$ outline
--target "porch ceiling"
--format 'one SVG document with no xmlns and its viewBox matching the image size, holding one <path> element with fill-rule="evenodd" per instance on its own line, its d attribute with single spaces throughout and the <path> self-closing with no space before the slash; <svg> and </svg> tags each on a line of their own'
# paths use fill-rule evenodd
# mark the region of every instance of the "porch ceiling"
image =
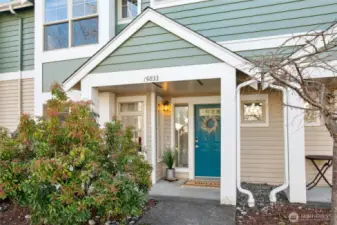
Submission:
<svg viewBox="0 0 337 225">
<path fill-rule="evenodd" d="M 167 96 L 173 97 L 184 96 L 195 96 L 216 95 L 220 95 L 220 79 L 204 79 L 202 80 L 176 81 L 177 82 L 161 82 L 142 84 L 123 85 L 115 86 L 100 87 L 98 91 L 105 92 L 112 92 L 121 95 L 130 95 L 143 94 L 147 92 L 155 92 L 159 95 L 164 97 Z"/>
</svg>

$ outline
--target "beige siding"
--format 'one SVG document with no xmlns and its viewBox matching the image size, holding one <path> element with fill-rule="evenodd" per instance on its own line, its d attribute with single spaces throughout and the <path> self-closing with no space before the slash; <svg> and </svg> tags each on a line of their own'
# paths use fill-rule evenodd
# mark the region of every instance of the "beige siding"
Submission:
<svg viewBox="0 0 337 225">
<path fill-rule="evenodd" d="M 319 154 L 326 155 L 332 155 L 332 151 L 333 143 L 332 139 L 325 126 L 314 126 L 310 127 L 305 127 L 305 145 L 306 155 L 315 155 Z M 311 182 L 314 177 L 317 173 L 317 169 L 313 166 L 312 162 L 307 160 L 306 162 L 307 182 Z M 331 182 L 332 177 L 332 173 L 331 169 L 327 171 L 326 176 L 330 181 Z M 327 185 L 324 180 L 321 180 L 319 184 L 321 186 L 327 186 Z M 320 163 L 319 166 L 322 166 L 322 163 Z"/>
<path fill-rule="evenodd" d="M 0 125 L 1 127 L 5 127 L 13 131 L 16 129 L 19 119 L 19 101 L 18 103 L 19 97 L 19 80 L 11 80 L 7 81 L 0 81 Z"/>
<path fill-rule="evenodd" d="M 283 142 L 284 144 L 283 131 L 283 124 L 282 101 L 282 94 L 278 92 L 271 92 L 269 96 L 269 127 L 242 127 L 241 140 L 241 165 L 242 181 L 248 182 L 278 184 L 282 183 L 284 174 L 284 153 Z"/>
<path fill-rule="evenodd" d="M 22 111 L 23 113 L 27 113 L 31 115 L 34 115 L 34 79 L 30 78 L 32 79 L 23 79 L 22 82 Z"/>
<path fill-rule="evenodd" d="M 22 89 L 21 103 L 21 107 L 22 112 L 26 112 L 30 114 L 34 113 L 34 79 L 24 79 L 20 82 L 18 79 L 16 80 L 0 81 L 0 126 L 5 127 L 13 131 L 16 129 L 19 122 L 20 112 L 20 104 L 19 102 L 20 94 L 19 90 L 20 84 Z"/>
<path fill-rule="evenodd" d="M 265 128 L 242 128 L 241 145 L 242 145 L 241 160 L 242 180 L 247 182 L 260 183 L 279 184 L 283 182 L 284 171 L 283 136 L 283 127 L 282 98 L 281 93 L 273 92 L 269 96 L 269 104 L 270 126 Z M 332 139 L 324 126 L 305 126 L 305 155 L 311 155 L 320 154 L 327 155 L 332 154 Z M 311 181 L 317 173 L 317 171 L 314 167 L 311 162 L 307 160 L 306 162 L 307 184 Z M 326 175 L 331 181 L 332 175 L 330 169 Z M 326 182 L 322 181 L 318 184 L 321 185 L 326 186 Z"/>
</svg>

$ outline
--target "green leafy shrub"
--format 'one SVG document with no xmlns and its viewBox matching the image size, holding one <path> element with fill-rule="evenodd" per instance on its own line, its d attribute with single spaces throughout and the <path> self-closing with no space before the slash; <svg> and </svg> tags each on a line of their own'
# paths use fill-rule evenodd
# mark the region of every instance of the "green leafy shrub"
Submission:
<svg viewBox="0 0 337 225">
<path fill-rule="evenodd" d="M 18 176 L 16 186 L 12 194 L 6 187 L 3 195 L 28 206 L 31 211 L 33 224 L 73 225 L 86 223 L 89 219 L 99 216 L 103 220 L 114 218 L 122 219 L 128 216 L 135 216 L 140 214 L 146 202 L 146 194 L 150 186 L 149 179 L 152 167 L 137 153 L 137 146 L 132 140 L 132 132 L 130 128 L 124 130 L 119 122 L 115 121 L 106 124 L 105 129 L 101 130 L 96 122 L 95 114 L 92 110 L 92 105 L 90 101 L 71 102 L 59 86 L 55 85 L 52 89 L 52 99 L 46 103 L 46 116 L 35 121 L 27 115 L 22 115 L 17 135 L 15 139 L 8 137 L 4 142 L 9 149 L 14 149 L 13 153 L 8 154 L 6 148 L 0 149 L 0 159 L 4 162 L 8 163 L 6 171 L 8 176 L 0 175 L 0 181 L 7 185 L 11 184 L 12 176 Z M 19 158 L 24 165 L 18 170 L 13 158 Z M 68 110 L 69 114 L 65 116 L 61 113 Z"/>
<path fill-rule="evenodd" d="M 20 202 L 24 201 L 24 194 L 22 191 L 20 186 L 21 182 L 27 178 L 28 174 L 26 159 L 26 153 L 18 141 L 11 136 L 8 130 L 4 128 L 0 128 L 0 200 L 3 199 L 9 198 L 14 200 Z"/>
</svg>

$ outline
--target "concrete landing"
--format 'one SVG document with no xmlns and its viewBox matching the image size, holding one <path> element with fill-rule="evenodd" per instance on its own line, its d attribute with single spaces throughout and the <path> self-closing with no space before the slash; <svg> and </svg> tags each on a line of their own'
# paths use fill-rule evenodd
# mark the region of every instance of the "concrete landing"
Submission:
<svg viewBox="0 0 337 225">
<path fill-rule="evenodd" d="M 307 190 L 307 202 L 322 203 L 331 203 L 331 188 L 329 187 L 316 187 L 310 190 Z"/>
<path fill-rule="evenodd" d="M 215 188 L 193 187 L 184 187 L 183 185 L 187 180 L 179 180 L 175 182 L 170 182 L 163 180 L 158 181 L 151 189 L 149 193 L 149 197 L 152 198 L 162 200 L 170 200 L 178 199 L 191 200 L 203 202 L 214 202 L 220 205 L 220 188 Z"/>
</svg>

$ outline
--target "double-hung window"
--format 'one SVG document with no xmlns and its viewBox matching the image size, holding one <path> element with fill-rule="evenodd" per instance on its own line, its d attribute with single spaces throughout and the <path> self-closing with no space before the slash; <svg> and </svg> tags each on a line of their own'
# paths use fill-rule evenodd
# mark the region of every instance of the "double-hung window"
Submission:
<svg viewBox="0 0 337 225">
<path fill-rule="evenodd" d="M 45 0 L 44 21 L 44 50 L 49 51 L 47 50 L 61 49 L 65 48 L 98 43 L 98 13 L 97 8 L 98 0 Z"/>
</svg>

